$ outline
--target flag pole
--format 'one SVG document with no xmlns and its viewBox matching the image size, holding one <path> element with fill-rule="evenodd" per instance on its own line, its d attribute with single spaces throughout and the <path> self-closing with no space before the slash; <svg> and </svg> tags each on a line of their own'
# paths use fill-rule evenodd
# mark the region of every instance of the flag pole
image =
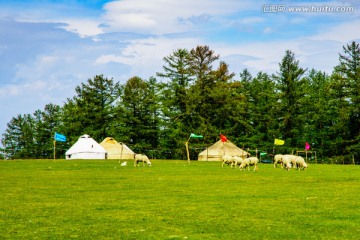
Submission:
<svg viewBox="0 0 360 240">
<path fill-rule="evenodd" d="M 190 156 L 189 152 L 188 143 L 191 137 L 196 138 L 203 138 L 203 136 L 201 135 L 197 135 L 193 133 L 191 133 L 189 137 L 185 143 L 187 154 L 187 158 L 189 165 L 190 163 Z"/>
<path fill-rule="evenodd" d="M 188 164 L 190 164 L 190 159 L 188 146 L 188 142 L 190 138 L 189 137 L 188 141 L 185 142 L 186 149 L 187 153 L 187 156 Z"/>
<path fill-rule="evenodd" d="M 187 159 L 189 165 L 190 163 L 190 157 L 189 152 L 188 143 L 191 137 L 191 133 L 188 139 L 185 143 L 187 154 Z"/>
<path fill-rule="evenodd" d="M 54 162 L 56 158 L 56 140 L 53 141 L 54 145 Z"/>
</svg>

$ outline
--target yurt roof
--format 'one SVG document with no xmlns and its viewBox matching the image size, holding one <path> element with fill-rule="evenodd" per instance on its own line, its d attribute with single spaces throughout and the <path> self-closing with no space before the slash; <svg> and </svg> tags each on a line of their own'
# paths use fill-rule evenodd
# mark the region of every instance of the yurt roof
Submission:
<svg viewBox="0 0 360 240">
<path fill-rule="evenodd" d="M 78 140 L 66 153 L 66 155 L 83 152 L 83 153 L 87 152 L 106 153 L 107 151 L 99 144 L 92 138 L 89 135 L 85 134 L 81 136 L 80 136 Z"/>
<path fill-rule="evenodd" d="M 110 137 L 107 137 L 99 144 L 103 147 L 108 151 L 113 150 L 121 149 L 126 151 L 126 152 L 134 154 L 134 152 L 125 144 L 121 142 L 117 142 L 114 138 Z"/>
<path fill-rule="evenodd" d="M 245 156 L 249 154 L 249 153 L 238 147 L 229 140 L 225 141 L 227 142 L 223 142 L 220 140 L 214 144 L 200 153 L 198 159 L 201 160 L 208 159 L 206 160 L 212 159 L 216 161 L 217 160 L 221 160 L 221 157 L 225 155 L 238 156 Z"/>
</svg>

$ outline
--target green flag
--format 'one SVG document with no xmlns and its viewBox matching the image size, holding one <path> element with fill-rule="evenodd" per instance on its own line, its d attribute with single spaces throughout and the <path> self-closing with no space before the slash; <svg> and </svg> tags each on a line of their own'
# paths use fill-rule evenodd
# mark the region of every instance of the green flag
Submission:
<svg viewBox="0 0 360 240">
<path fill-rule="evenodd" d="M 203 136 L 201 135 L 199 135 L 192 133 L 190 134 L 190 138 L 203 138 Z"/>
</svg>

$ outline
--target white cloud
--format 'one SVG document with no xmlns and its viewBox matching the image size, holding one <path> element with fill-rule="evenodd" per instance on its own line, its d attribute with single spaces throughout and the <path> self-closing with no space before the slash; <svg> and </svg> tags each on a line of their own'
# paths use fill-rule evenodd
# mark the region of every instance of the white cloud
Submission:
<svg viewBox="0 0 360 240">
<path fill-rule="evenodd" d="M 172 32 L 180 32 L 192 30 L 197 28 L 196 24 L 203 24 L 219 16 L 226 14 L 232 14 L 252 5 L 251 1 L 244 1 L 240 2 L 235 0 L 225 0 L 221 1 L 215 0 L 199 0 L 195 1 L 191 0 L 176 1 L 162 0 L 153 1 L 141 0 L 123 0 L 107 3 L 104 8 L 106 12 L 103 17 L 105 26 L 104 31 L 143 31 L 156 34 L 162 34 Z"/>
<path fill-rule="evenodd" d="M 104 33 L 103 32 L 99 25 L 99 20 L 83 19 L 64 19 L 60 21 L 66 23 L 66 26 L 61 27 L 70 32 L 72 32 L 77 33 L 79 36 L 84 37 L 94 36 L 100 34 Z"/>
<path fill-rule="evenodd" d="M 347 41 L 353 40 L 360 39 L 359 31 L 360 27 L 360 20 L 356 20 L 354 21 L 342 23 L 331 27 L 326 28 L 318 34 L 317 34 L 308 38 L 318 40 L 327 40 L 338 41 L 344 43 L 349 42 Z"/>
<path fill-rule="evenodd" d="M 8 84 L 0 88 L 0 98 L 6 99 L 6 97 L 11 96 L 19 96 L 22 91 L 21 90 L 17 85 L 12 84 Z"/>
<path fill-rule="evenodd" d="M 132 76 L 136 75 L 142 77 L 147 78 L 151 76 L 154 76 L 157 71 L 161 71 L 161 68 L 164 63 L 162 59 L 175 51 L 175 50 L 184 48 L 186 49 L 190 49 L 195 47 L 201 43 L 201 40 L 196 38 L 172 38 L 160 37 L 158 38 L 153 37 L 145 39 L 140 39 L 129 41 L 129 44 L 125 47 L 115 56 L 115 55 L 103 57 L 102 60 L 109 59 L 118 61 L 124 64 L 131 66 L 131 69 L 128 75 Z"/>
<path fill-rule="evenodd" d="M 239 22 L 243 24 L 248 24 L 259 23 L 264 22 L 264 18 L 260 17 L 248 17 L 241 19 Z"/>
<path fill-rule="evenodd" d="M 102 55 L 96 59 L 95 64 L 97 65 L 102 64 L 106 64 L 111 62 L 115 62 L 122 63 L 126 62 L 124 57 L 116 56 L 112 54 L 108 55 Z"/>
<path fill-rule="evenodd" d="M 288 49 L 293 51 L 303 68 L 313 68 L 330 73 L 338 61 L 338 53 L 342 51 L 342 46 L 352 40 L 359 39 L 360 20 L 356 19 L 358 12 L 351 14 L 317 14 L 303 13 L 265 14 L 261 13 L 261 6 L 264 1 L 212 0 L 185 0 L 181 1 L 169 0 L 122 0 L 108 3 L 94 13 L 82 16 L 76 13 L 79 9 L 55 6 L 16 9 L 12 14 L 9 7 L 0 16 L 10 16 L 18 22 L 10 20 L 0 26 L 0 53 L 3 59 L 9 59 L 0 63 L 0 69 L 6 77 L 0 80 L 0 99 L 7 104 L 1 108 L 1 112 L 6 112 L 8 117 L 0 119 L 0 133 L 9 119 L 17 113 L 31 113 L 36 109 L 41 109 L 49 102 L 59 104 L 74 95 L 74 87 L 98 74 L 113 78 L 124 83 L 132 76 L 147 78 L 162 70 L 163 58 L 180 48 L 190 49 L 200 45 L 207 45 L 227 63 L 236 75 L 246 67 L 255 74 L 259 71 L 276 73 L 279 63 Z M 296 2 L 296 5 L 317 4 L 309 2 Z M 338 0 L 328 4 L 341 4 Z"/>
<path fill-rule="evenodd" d="M 269 27 L 265 27 L 263 31 L 266 35 L 267 34 L 273 32 L 273 28 Z"/>
</svg>

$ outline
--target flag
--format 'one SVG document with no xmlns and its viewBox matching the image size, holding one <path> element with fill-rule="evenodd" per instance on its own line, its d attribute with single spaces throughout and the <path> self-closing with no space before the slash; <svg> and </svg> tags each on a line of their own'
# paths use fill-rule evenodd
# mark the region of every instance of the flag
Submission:
<svg viewBox="0 0 360 240">
<path fill-rule="evenodd" d="M 192 133 L 190 134 L 190 138 L 203 138 L 203 136 L 201 135 L 199 135 Z"/>
<path fill-rule="evenodd" d="M 275 139 L 274 144 L 277 145 L 284 145 L 285 141 L 280 139 Z"/>
<path fill-rule="evenodd" d="M 262 152 L 261 151 L 260 156 L 266 156 L 268 154 L 266 152 Z"/>
<path fill-rule="evenodd" d="M 310 146 L 308 142 L 306 142 L 305 145 L 305 150 L 308 151 L 310 150 Z"/>
<path fill-rule="evenodd" d="M 222 142 L 226 142 L 228 140 L 226 136 L 222 134 L 220 134 L 220 137 Z"/>
<path fill-rule="evenodd" d="M 55 132 L 54 139 L 56 141 L 62 142 L 66 142 L 66 136 L 62 134 Z"/>
</svg>

